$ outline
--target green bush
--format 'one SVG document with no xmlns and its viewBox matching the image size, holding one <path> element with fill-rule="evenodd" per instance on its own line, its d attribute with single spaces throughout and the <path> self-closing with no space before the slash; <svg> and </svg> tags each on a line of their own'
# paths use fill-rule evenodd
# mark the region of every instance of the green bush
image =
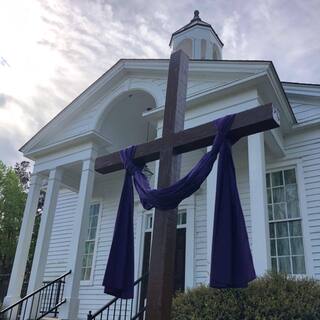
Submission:
<svg viewBox="0 0 320 320">
<path fill-rule="evenodd" d="M 305 319 L 307 320 L 320 319 L 320 284 L 316 280 L 292 278 L 282 274 L 271 273 L 254 281 L 245 289 L 214 289 L 203 286 L 189 290 L 185 293 L 180 293 L 174 298 L 172 313 L 172 320 L 278 320 Z"/>
</svg>

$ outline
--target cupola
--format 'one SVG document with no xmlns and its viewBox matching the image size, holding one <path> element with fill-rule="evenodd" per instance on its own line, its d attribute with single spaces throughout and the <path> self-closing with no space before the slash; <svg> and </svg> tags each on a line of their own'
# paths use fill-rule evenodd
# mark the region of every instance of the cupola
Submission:
<svg viewBox="0 0 320 320">
<path fill-rule="evenodd" d="M 173 51 L 181 49 L 186 52 L 190 59 L 197 59 L 222 60 L 222 50 L 223 44 L 219 37 L 210 24 L 202 20 L 199 15 L 199 11 L 195 9 L 193 19 L 189 23 L 172 34 L 171 39 L 169 45 Z"/>
</svg>

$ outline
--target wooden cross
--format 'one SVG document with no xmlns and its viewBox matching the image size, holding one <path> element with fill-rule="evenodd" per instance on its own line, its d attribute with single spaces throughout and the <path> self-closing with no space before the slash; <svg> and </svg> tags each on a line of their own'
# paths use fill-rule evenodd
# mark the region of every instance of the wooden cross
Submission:
<svg viewBox="0 0 320 320">
<path fill-rule="evenodd" d="M 211 145 L 214 137 L 217 132 L 212 122 L 189 129 L 183 131 L 186 102 L 188 63 L 188 56 L 180 50 L 173 53 L 170 58 L 163 126 L 163 132 L 161 138 L 137 146 L 134 160 L 138 163 L 145 163 L 160 159 L 158 181 L 158 188 L 168 187 L 179 179 L 180 171 L 180 154 Z M 170 319 L 171 307 L 173 292 L 177 213 L 177 208 L 172 210 L 155 210 L 152 245 L 147 294 L 147 309 L 146 320 L 165 320 Z M 238 136 L 246 136 L 278 127 L 279 122 L 276 116 L 277 114 L 271 104 L 267 104 L 236 114 L 230 131 Z M 123 169 L 119 151 L 96 159 L 95 170 L 100 173 L 104 174 Z"/>
</svg>

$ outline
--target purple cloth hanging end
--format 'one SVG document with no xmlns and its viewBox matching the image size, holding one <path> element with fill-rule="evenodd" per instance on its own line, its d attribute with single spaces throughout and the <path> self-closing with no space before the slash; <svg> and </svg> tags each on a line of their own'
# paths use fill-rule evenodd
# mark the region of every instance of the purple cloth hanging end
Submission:
<svg viewBox="0 0 320 320">
<path fill-rule="evenodd" d="M 217 185 L 214 219 L 214 227 L 212 243 L 210 286 L 218 288 L 235 288 L 246 287 L 250 281 L 256 277 L 255 273 L 245 224 L 237 188 L 235 171 L 232 157 L 231 146 L 241 137 L 232 137 L 228 135 L 235 115 L 230 115 L 213 122 L 218 131 L 213 143 L 212 150 L 205 154 L 188 174 L 170 187 L 161 189 L 151 189 L 148 180 L 142 171 L 143 167 L 135 164 L 133 160 L 136 147 L 132 146 L 120 152 L 126 170 L 125 179 L 121 195 L 113 239 L 103 282 L 104 292 L 125 299 L 133 298 L 134 286 L 133 209 L 134 196 L 132 179 L 139 195 L 142 206 L 147 210 L 154 208 L 165 210 L 176 208 L 180 202 L 198 190 L 211 171 L 219 153 Z"/>
<path fill-rule="evenodd" d="M 126 169 L 125 178 L 121 195 L 117 216 L 113 238 L 108 261 L 103 281 L 104 292 L 113 296 L 125 299 L 132 299 L 134 294 L 134 251 L 133 220 L 134 195 L 133 190 L 132 177 L 129 168 L 125 167 Z M 120 155 L 123 161 L 128 157 L 133 157 L 135 151 L 135 147 L 121 151 Z"/>
<path fill-rule="evenodd" d="M 218 163 L 217 178 L 216 196 L 214 218 L 214 226 L 212 242 L 211 262 L 210 283 L 210 287 L 217 288 L 240 288 L 247 287 L 249 282 L 256 278 L 245 222 L 239 196 L 236 179 L 236 175 L 232 156 L 231 145 L 236 141 L 238 137 L 228 137 L 227 134 L 220 148 Z"/>
</svg>

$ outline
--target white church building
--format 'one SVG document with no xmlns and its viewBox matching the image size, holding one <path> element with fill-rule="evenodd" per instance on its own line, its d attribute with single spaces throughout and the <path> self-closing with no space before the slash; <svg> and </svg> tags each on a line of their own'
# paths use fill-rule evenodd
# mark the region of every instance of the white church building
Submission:
<svg viewBox="0 0 320 320">
<path fill-rule="evenodd" d="M 56 295 L 57 285 L 51 292 L 52 299 L 61 305 L 45 316 L 63 319 L 86 319 L 90 309 L 94 313 L 113 298 L 103 293 L 102 282 L 112 239 L 118 204 L 125 171 L 103 175 L 94 171 L 95 158 L 133 145 L 146 142 L 161 136 L 169 59 L 121 59 L 54 118 L 20 149 L 23 155 L 34 161 L 34 168 L 10 282 L 5 302 L 6 307 L 20 300 L 21 290 L 40 190 L 45 186 L 46 196 L 28 290 L 28 295 L 42 287 L 44 282 L 52 281 L 63 275 L 59 291 Z M 190 57 L 185 128 L 190 128 L 232 113 L 236 113 L 271 102 L 279 111 L 281 124 L 279 128 L 242 138 L 232 149 L 237 175 L 237 180 L 256 272 L 260 276 L 272 269 L 292 275 L 320 278 L 320 85 L 300 83 L 281 82 L 271 61 L 223 60 L 223 44 L 211 25 L 201 20 L 198 11 L 188 24 L 172 34 L 170 45 L 173 51 L 183 49 Z M 180 204 L 178 220 L 175 288 L 181 290 L 208 283 L 209 277 L 215 191 L 216 166 L 200 190 Z M 148 263 L 152 230 L 152 211 L 145 211 L 136 197 L 134 218 L 135 252 L 135 279 L 139 278 L 148 268 Z M 27 304 L 28 298 L 21 304 L 20 313 L 45 314 L 44 289 L 42 295 Z M 181 177 L 190 170 L 207 149 L 201 149 L 183 155 Z M 157 163 L 149 163 L 150 177 L 155 183 L 157 175 Z M 134 313 L 116 319 L 133 319 Z M 46 295 L 50 296 L 50 283 Z M 108 319 L 104 312 L 103 319 Z M 143 289 L 140 285 L 140 296 Z"/>
</svg>

